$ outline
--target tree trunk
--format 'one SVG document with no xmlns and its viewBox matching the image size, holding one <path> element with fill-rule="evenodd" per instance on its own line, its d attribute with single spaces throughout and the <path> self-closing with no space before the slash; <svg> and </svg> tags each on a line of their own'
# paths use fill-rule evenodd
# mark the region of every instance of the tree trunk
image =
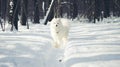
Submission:
<svg viewBox="0 0 120 67">
<path fill-rule="evenodd" d="M 51 21 L 53 19 L 54 15 L 54 8 L 55 0 L 53 0 L 53 4 L 52 1 L 49 7 L 49 11 L 47 11 L 44 23 L 46 25 L 48 21 Z"/>
<path fill-rule="evenodd" d="M 78 13 L 78 8 L 77 1 L 75 0 L 73 0 L 73 9 L 72 14 L 73 12 L 72 19 L 75 19 L 77 17 Z"/>
<path fill-rule="evenodd" d="M 39 20 L 39 6 L 38 8 L 39 4 L 38 6 L 39 2 L 40 1 L 34 0 L 34 22 L 32 23 L 40 23 Z"/>
<path fill-rule="evenodd" d="M 95 7 L 94 14 L 94 22 L 95 24 L 97 19 L 99 22 L 100 18 L 100 12 L 101 14 L 100 7 L 100 0 L 95 0 L 95 5 L 94 9 Z"/>
<path fill-rule="evenodd" d="M 27 6 L 28 0 L 20 0 L 22 1 L 21 4 L 21 23 L 22 25 L 26 25 L 27 21 Z"/>
<path fill-rule="evenodd" d="M 13 31 L 14 27 L 17 31 L 18 29 L 18 19 L 19 21 L 18 16 L 19 11 L 20 7 L 19 9 L 20 5 L 19 2 L 20 4 L 20 0 L 13 0 L 13 4 L 14 4 L 13 9 L 13 13 L 12 17 L 13 16 L 12 20 L 12 24 L 11 31 Z"/>
<path fill-rule="evenodd" d="M 110 4 L 110 0 L 104 0 L 104 17 L 106 18 L 110 16 L 110 6 L 109 8 Z"/>
</svg>

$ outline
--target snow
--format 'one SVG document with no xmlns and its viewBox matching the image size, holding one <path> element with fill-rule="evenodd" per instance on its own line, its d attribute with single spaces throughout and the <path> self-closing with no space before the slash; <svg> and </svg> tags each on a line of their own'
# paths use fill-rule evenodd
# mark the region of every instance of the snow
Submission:
<svg viewBox="0 0 120 67">
<path fill-rule="evenodd" d="M 66 67 L 119 67 L 120 65 L 120 30 L 119 32 L 120 27 L 119 24 L 113 23 L 111 23 L 107 24 L 78 24 L 76 25 L 80 25 L 75 27 L 73 24 L 71 31 L 68 46 L 65 51 L 66 56 L 65 58 L 66 62 L 65 60 L 66 64 Z"/>
<path fill-rule="evenodd" d="M 50 34 L 50 30 L 49 25 L 45 25 L 47 26 L 41 24 L 35 25 L 30 24 L 30 29 L 26 29 L 26 27 L 21 26 L 19 27 L 19 31 L 13 32 L 8 31 L 9 27 L 5 32 L 0 31 L 0 67 L 119 67 L 120 65 L 120 23 L 98 23 L 94 24 L 90 23 L 78 23 L 72 22 L 71 25 L 71 27 L 69 35 L 69 40 L 66 48 L 64 49 L 66 50 L 54 48 L 51 45 L 52 38 Z M 60 59 L 63 58 L 61 63 L 59 60 Z M 64 58 L 63 56 L 64 54 Z"/>
</svg>

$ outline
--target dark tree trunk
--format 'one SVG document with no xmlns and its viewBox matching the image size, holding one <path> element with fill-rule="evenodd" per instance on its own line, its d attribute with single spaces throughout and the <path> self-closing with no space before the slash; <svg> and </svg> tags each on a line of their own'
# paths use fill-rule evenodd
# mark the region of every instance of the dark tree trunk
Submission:
<svg viewBox="0 0 120 67">
<path fill-rule="evenodd" d="M 73 10 L 72 14 L 73 12 L 72 18 L 75 19 L 77 17 L 78 13 L 78 9 L 77 0 L 73 0 Z"/>
<path fill-rule="evenodd" d="M 1 5 L 0 3 L 1 7 L 1 15 L 2 19 L 6 20 L 5 19 L 6 12 L 7 0 L 1 0 Z"/>
<path fill-rule="evenodd" d="M 100 0 L 95 0 L 95 4 L 94 17 L 94 22 L 95 24 L 97 19 L 99 22 L 100 18 L 100 12 L 101 14 L 100 7 L 100 3 L 101 5 Z"/>
<path fill-rule="evenodd" d="M 53 19 L 54 15 L 54 5 L 55 7 L 54 3 L 55 4 L 55 0 L 53 2 L 53 3 L 49 4 L 51 5 L 51 9 L 50 6 L 49 7 L 50 11 L 45 19 L 44 23 L 45 25 L 49 22 L 47 21 L 51 21 Z M 47 14 L 47 13 L 46 12 L 46 14 Z"/>
<path fill-rule="evenodd" d="M 110 16 L 110 0 L 104 0 L 104 17 L 106 18 Z"/>
<path fill-rule="evenodd" d="M 40 23 L 39 20 L 39 4 L 38 6 L 39 2 L 38 0 L 34 0 L 34 23 Z"/>
<path fill-rule="evenodd" d="M 13 4 L 14 4 L 13 9 L 13 13 L 12 17 L 13 15 L 12 22 L 12 26 L 11 31 L 13 31 L 14 27 L 17 31 L 18 29 L 18 19 L 19 21 L 18 16 L 19 11 L 20 7 L 19 9 L 20 5 L 20 0 L 13 0 Z"/>
<path fill-rule="evenodd" d="M 2 5 L 2 0 L 0 0 L 0 22 L 1 28 L 3 31 L 3 26 L 1 20 L 1 13 L 2 15 L 1 10 L 1 5 L 2 7 L 1 3 Z"/>
<path fill-rule="evenodd" d="M 26 25 L 27 21 L 27 10 L 28 0 L 20 0 L 22 1 L 21 4 L 21 23 L 22 25 Z"/>
<path fill-rule="evenodd" d="M 3 31 L 5 31 L 5 24 L 7 19 L 7 15 L 8 7 L 7 9 L 8 5 L 8 0 L 0 0 L 0 12 L 1 16 L 0 14 L 0 20 L 3 19 L 5 21 L 1 21 L 1 26 Z"/>
</svg>

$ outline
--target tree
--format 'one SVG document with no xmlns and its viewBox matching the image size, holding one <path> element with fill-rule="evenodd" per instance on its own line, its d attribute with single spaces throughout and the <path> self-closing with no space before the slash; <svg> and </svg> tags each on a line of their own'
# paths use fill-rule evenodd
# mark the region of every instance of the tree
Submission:
<svg viewBox="0 0 120 67">
<path fill-rule="evenodd" d="M 95 5 L 94 10 L 95 8 L 94 13 L 94 22 L 95 24 L 97 19 L 99 22 L 100 18 L 100 12 L 101 14 L 100 7 L 100 2 L 101 4 L 100 0 L 95 0 Z"/>
<path fill-rule="evenodd" d="M 0 22 L 1 28 L 3 32 L 3 27 L 1 19 L 2 19 L 1 15 L 2 13 L 1 9 L 2 5 L 1 4 L 2 4 L 2 0 L 0 0 Z"/>
<path fill-rule="evenodd" d="M 39 14 L 40 16 L 39 11 L 39 1 L 38 0 L 34 0 L 34 23 L 40 23 L 39 20 Z"/>
<path fill-rule="evenodd" d="M 21 0 L 21 23 L 22 25 L 26 25 L 27 21 L 27 7 L 28 3 L 27 5 L 28 1 L 29 0 Z"/>
<path fill-rule="evenodd" d="M 48 10 L 44 19 L 44 25 L 45 25 L 49 22 L 47 21 L 51 21 L 54 16 L 54 12 L 55 0 L 52 0 Z"/>
<path fill-rule="evenodd" d="M 110 1 L 112 0 L 104 0 L 104 17 L 106 18 L 110 16 Z"/>
<path fill-rule="evenodd" d="M 75 19 L 77 17 L 78 13 L 78 9 L 77 0 L 72 0 L 73 2 L 73 12 L 72 10 L 73 13 L 72 18 Z"/>
<path fill-rule="evenodd" d="M 18 22 L 19 18 L 18 20 L 18 15 L 20 7 L 20 0 L 13 0 L 13 9 L 12 20 L 12 24 L 11 31 L 13 31 L 14 27 L 17 31 L 18 29 Z"/>
<path fill-rule="evenodd" d="M 56 18 L 60 18 L 61 16 L 61 12 L 60 8 L 61 4 L 61 0 L 56 0 L 55 7 L 56 5 L 55 12 L 56 10 L 55 16 Z"/>
<path fill-rule="evenodd" d="M 8 17 L 7 14 L 8 16 L 8 2 L 10 1 L 6 0 L 0 0 L 0 22 L 2 30 L 3 31 L 5 31 L 5 24 Z M 1 22 L 1 20 L 2 20 L 2 21 Z"/>
</svg>

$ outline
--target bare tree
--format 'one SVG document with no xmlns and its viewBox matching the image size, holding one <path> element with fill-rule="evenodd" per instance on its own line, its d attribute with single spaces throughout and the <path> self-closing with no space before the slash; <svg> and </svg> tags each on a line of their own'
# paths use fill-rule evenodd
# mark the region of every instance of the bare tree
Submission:
<svg viewBox="0 0 120 67">
<path fill-rule="evenodd" d="M 28 1 L 29 0 L 21 0 L 21 21 L 20 21 L 22 25 L 26 25 L 27 21 L 27 7 L 28 3 L 27 5 Z"/>
<path fill-rule="evenodd" d="M 13 31 L 14 27 L 17 31 L 18 29 L 18 19 L 19 21 L 18 17 L 20 6 L 20 0 L 13 0 L 13 9 L 12 20 L 12 24 L 11 31 Z"/>
<path fill-rule="evenodd" d="M 110 16 L 110 1 L 112 0 L 104 0 L 104 17 L 106 18 Z"/>
<path fill-rule="evenodd" d="M 50 5 L 49 6 L 48 11 L 46 13 L 46 17 L 43 19 L 45 19 L 44 24 L 46 25 L 48 22 L 49 21 L 53 19 L 54 15 L 54 5 L 55 7 L 54 3 L 55 5 L 55 0 L 52 0 Z"/>
<path fill-rule="evenodd" d="M 40 14 L 39 9 L 39 1 L 38 0 L 34 0 L 34 22 L 32 23 L 40 23 L 39 20 L 39 14 L 40 16 L 39 12 Z"/>
</svg>

